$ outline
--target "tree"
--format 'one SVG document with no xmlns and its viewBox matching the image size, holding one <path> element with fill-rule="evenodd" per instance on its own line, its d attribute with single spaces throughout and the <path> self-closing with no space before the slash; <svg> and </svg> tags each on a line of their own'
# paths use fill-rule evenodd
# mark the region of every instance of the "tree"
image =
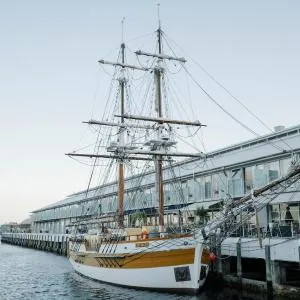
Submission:
<svg viewBox="0 0 300 300">
<path fill-rule="evenodd" d="M 207 209 L 206 211 L 202 205 L 201 207 L 197 207 L 195 213 L 195 215 L 199 217 L 200 221 L 199 223 L 201 224 L 205 224 L 206 222 L 207 217 L 208 219 L 208 214 Z"/>
<path fill-rule="evenodd" d="M 136 222 L 138 221 L 139 225 L 145 225 L 147 221 L 147 216 L 145 212 L 141 211 L 136 211 L 138 212 L 134 212 L 131 216 L 130 214 L 130 221 L 133 226 L 136 226 Z"/>
</svg>

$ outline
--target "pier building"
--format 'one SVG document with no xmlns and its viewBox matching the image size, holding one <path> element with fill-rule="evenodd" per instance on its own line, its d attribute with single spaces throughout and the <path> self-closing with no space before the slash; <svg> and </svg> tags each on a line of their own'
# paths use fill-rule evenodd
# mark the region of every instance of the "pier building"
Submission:
<svg viewBox="0 0 300 300">
<path fill-rule="evenodd" d="M 185 223 L 192 219 L 190 212 L 194 212 L 201 206 L 207 213 L 207 217 L 212 217 L 224 199 L 230 195 L 233 199 L 238 199 L 250 192 L 252 188 L 262 186 L 286 173 L 289 167 L 292 155 L 300 157 L 300 125 L 285 129 L 281 126 L 273 133 L 237 144 L 207 153 L 206 158 L 185 160 L 174 164 L 172 168 L 167 168 L 164 176 L 165 224 L 170 226 L 180 223 Z M 74 224 L 87 220 L 84 230 L 91 229 L 104 222 L 111 222 L 112 227 L 114 223 L 113 217 L 117 209 L 117 181 L 102 186 L 70 195 L 64 199 L 32 212 L 32 232 L 61 234 L 70 232 Z M 277 225 L 271 229 L 275 235 L 282 234 L 289 236 L 295 234 L 299 229 L 300 187 L 295 185 L 290 192 L 279 196 L 275 199 L 259 214 L 260 226 L 264 232 L 270 229 L 271 223 Z M 146 222 L 156 222 L 158 215 L 154 189 L 155 179 L 154 171 L 150 171 L 141 179 L 138 175 L 126 179 L 124 206 L 126 222 L 133 222 L 134 215 L 139 210 L 145 214 Z M 294 227 L 285 224 L 285 216 L 287 208 L 291 213 Z M 251 234 L 251 224 L 248 224 L 243 233 Z"/>
</svg>

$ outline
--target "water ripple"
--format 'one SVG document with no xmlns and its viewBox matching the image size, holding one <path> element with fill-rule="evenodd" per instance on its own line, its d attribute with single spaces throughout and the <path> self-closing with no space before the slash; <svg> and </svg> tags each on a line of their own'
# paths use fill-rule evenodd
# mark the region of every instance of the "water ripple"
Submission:
<svg viewBox="0 0 300 300">
<path fill-rule="evenodd" d="M 30 299 L 61 300 L 82 299 L 86 300 L 101 299 L 113 299 L 128 300 L 133 299 L 152 300 L 185 300 L 190 299 L 213 300 L 224 299 L 221 292 L 206 292 L 193 297 L 189 296 L 182 296 L 173 294 L 153 292 L 149 292 L 112 286 L 87 279 L 74 272 L 66 258 L 64 257 L 45 252 L 3 244 L 0 247 L 0 299 L 7 300 L 16 300 L 20 299 L 25 300 Z M 230 300 L 227 296 L 225 300 Z"/>
</svg>

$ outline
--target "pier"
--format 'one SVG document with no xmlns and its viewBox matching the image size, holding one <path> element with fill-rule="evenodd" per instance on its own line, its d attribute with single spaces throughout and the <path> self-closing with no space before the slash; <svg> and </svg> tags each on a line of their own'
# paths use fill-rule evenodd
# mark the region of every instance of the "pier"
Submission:
<svg viewBox="0 0 300 300">
<path fill-rule="evenodd" d="M 294 184 L 290 190 L 269 201 L 267 206 L 258 212 L 257 217 L 244 222 L 242 216 L 233 221 L 240 225 L 236 231 L 222 242 L 218 231 L 211 239 L 210 246 L 216 257 L 215 261 L 211 263 L 209 275 L 214 286 L 220 278 L 220 283 L 236 287 L 244 291 L 249 290 L 257 295 L 265 294 L 270 299 L 300 299 L 300 194 L 299 185 Z M 193 160 L 175 164 L 176 181 L 185 201 L 185 206 L 176 201 L 177 190 L 172 189 L 172 179 L 166 176 L 165 204 L 166 208 L 165 223 L 167 229 L 182 228 L 182 224 L 199 224 L 214 218 L 224 203 L 226 194 L 230 194 L 234 202 L 251 192 L 253 188 L 265 185 L 285 175 L 292 161 L 291 150 L 281 151 L 269 146 L 269 142 L 290 144 L 294 155 L 300 158 L 300 125 L 209 153 L 206 164 L 202 165 Z M 69 232 L 96 232 L 103 229 L 116 229 L 115 215 L 117 210 L 117 190 L 116 181 L 87 191 L 80 191 L 54 203 L 33 211 L 28 229 L 32 233 L 18 233 L 17 230 L 24 232 L 25 224 L 19 228 L 9 224 L 2 227 L 2 242 L 63 255 L 67 255 Z M 151 224 L 157 224 L 158 215 L 155 206 L 154 175 L 149 171 L 141 184 L 137 186 L 135 177 L 127 178 L 124 218 L 125 223 L 134 227 Z M 137 192 L 141 195 L 143 201 L 131 201 Z M 287 219 L 286 214 L 289 209 L 293 219 Z M 144 212 L 141 218 L 140 210 Z"/>
<path fill-rule="evenodd" d="M 19 246 L 24 247 L 51 252 L 66 256 L 67 254 L 68 248 L 69 234 L 58 234 L 36 233 L 2 233 L 1 242 Z"/>
<path fill-rule="evenodd" d="M 218 234 L 212 245 L 216 254 L 216 260 L 211 263 L 209 278 L 215 283 L 216 279 L 220 284 L 227 284 L 236 288 L 255 293 L 264 293 L 270 300 L 273 296 L 283 297 L 283 299 L 299 299 L 300 295 L 300 266 L 299 262 L 300 254 L 300 238 L 266 238 L 262 240 L 262 248 L 257 238 L 248 238 L 234 237 L 228 238 L 220 244 Z M 52 252 L 61 255 L 67 256 L 68 248 L 69 234 L 29 233 L 2 233 L 2 242 L 23 247 Z"/>
<path fill-rule="evenodd" d="M 215 247 L 216 259 L 211 265 L 210 272 L 210 278 L 213 282 L 217 281 L 223 284 L 225 283 L 236 288 L 251 292 L 257 294 L 261 294 L 265 295 L 267 299 L 300 299 L 300 237 L 290 238 L 266 238 L 262 239 L 261 244 L 257 238 L 250 238 L 232 237 L 225 239 L 221 245 L 217 242 Z"/>
</svg>

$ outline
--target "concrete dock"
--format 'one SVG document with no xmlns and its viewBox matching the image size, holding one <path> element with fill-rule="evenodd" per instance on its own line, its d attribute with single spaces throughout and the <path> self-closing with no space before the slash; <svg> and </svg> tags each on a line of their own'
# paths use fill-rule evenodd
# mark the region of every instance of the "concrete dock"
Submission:
<svg viewBox="0 0 300 300">
<path fill-rule="evenodd" d="M 1 242 L 11 244 L 23 247 L 33 248 L 39 250 L 47 251 L 55 253 L 66 256 L 68 247 L 69 235 L 67 234 L 58 234 L 36 233 L 2 233 Z"/>
<path fill-rule="evenodd" d="M 300 237 L 286 238 L 268 238 L 262 239 L 261 244 L 257 238 L 228 238 L 223 241 L 221 246 L 217 242 L 214 250 L 217 255 L 216 261 L 212 263 L 210 275 L 213 281 L 217 279 L 222 282 L 251 293 L 263 295 L 267 299 L 300 299 Z"/>
</svg>

